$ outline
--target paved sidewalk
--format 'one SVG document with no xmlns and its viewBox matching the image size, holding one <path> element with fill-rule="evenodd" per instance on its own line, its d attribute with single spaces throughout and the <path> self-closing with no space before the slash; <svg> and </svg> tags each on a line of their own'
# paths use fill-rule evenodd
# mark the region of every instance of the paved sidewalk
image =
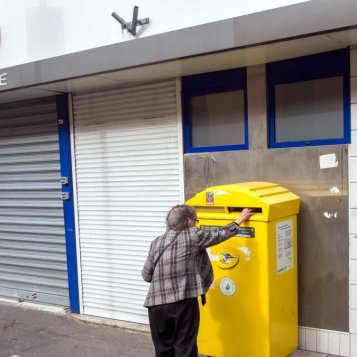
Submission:
<svg viewBox="0 0 357 357">
<path fill-rule="evenodd" d="M 90 323 L 81 321 L 71 314 L 67 314 L 61 309 L 52 309 L 45 311 L 39 310 L 24 303 L 9 303 L 0 301 L 0 357 L 10 357 L 14 356 L 27 357 L 110 357 L 116 356 L 125 357 L 151 357 L 155 355 L 149 333 L 126 330 L 116 327 Z"/>
<path fill-rule="evenodd" d="M 106 325 L 111 321 L 86 317 L 66 313 L 63 309 L 47 307 L 26 303 L 17 303 L 0 300 L 0 357 L 111 357 L 115 356 L 122 357 L 154 357 L 154 351 L 150 335 L 146 326 L 136 325 L 142 331 L 135 331 L 113 325 Z M 325 357 L 327 355 L 302 351 L 298 351 L 289 357 Z"/>
</svg>

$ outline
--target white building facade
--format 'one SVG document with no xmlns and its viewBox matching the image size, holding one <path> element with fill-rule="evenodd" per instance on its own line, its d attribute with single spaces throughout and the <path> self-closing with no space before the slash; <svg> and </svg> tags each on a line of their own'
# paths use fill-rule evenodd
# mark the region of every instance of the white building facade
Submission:
<svg viewBox="0 0 357 357">
<path fill-rule="evenodd" d="M 270 1 L 251 1 L 246 4 L 231 0 L 224 0 L 218 3 L 175 1 L 170 3 L 137 1 L 120 4 L 110 0 L 104 2 L 36 1 L 7 1 L 0 3 L 0 247 L 0 296 L 66 306 L 74 312 L 147 325 L 146 311 L 142 306 L 148 286 L 141 279 L 140 272 L 151 240 L 163 231 L 165 214 L 169 208 L 211 185 L 250 181 L 273 181 L 301 196 L 301 211 L 299 215 L 299 344 L 301 349 L 352 357 L 357 356 L 357 36 L 357 4 L 354 0 Z M 139 6 L 138 25 L 134 36 L 110 15 L 115 12 L 127 22 L 132 22 L 133 6 Z"/>
</svg>

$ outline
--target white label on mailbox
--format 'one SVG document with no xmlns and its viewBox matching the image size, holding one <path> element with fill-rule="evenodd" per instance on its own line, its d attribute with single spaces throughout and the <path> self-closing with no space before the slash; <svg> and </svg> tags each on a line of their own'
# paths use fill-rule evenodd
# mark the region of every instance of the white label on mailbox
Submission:
<svg viewBox="0 0 357 357">
<path fill-rule="evenodd" d="M 277 273 L 281 274 L 293 268 L 293 225 L 292 220 L 288 220 L 278 223 L 276 226 L 276 243 L 277 265 Z"/>
<path fill-rule="evenodd" d="M 220 289 L 223 294 L 227 296 L 230 296 L 234 294 L 236 290 L 236 288 L 235 284 L 233 280 L 229 278 L 223 278 L 220 282 Z"/>
</svg>

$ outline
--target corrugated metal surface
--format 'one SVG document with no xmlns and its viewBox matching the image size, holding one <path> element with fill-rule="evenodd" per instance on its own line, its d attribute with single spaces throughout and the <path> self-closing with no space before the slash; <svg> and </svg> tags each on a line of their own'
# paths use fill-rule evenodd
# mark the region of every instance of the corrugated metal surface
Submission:
<svg viewBox="0 0 357 357">
<path fill-rule="evenodd" d="M 44 99 L 4 104 L 0 105 L 0 296 L 43 302 L 68 306 L 68 286 L 63 211 L 61 196 L 59 150 L 56 107 L 55 97 Z"/>
<path fill-rule="evenodd" d="M 135 322 L 147 323 L 147 311 L 142 307 L 149 284 L 142 281 L 140 272 L 147 254 L 150 242 L 165 229 L 164 221 L 167 210 L 173 205 L 179 203 L 182 197 L 182 188 L 180 184 L 180 157 L 182 150 L 178 134 L 179 130 L 177 119 L 176 85 L 175 81 L 144 85 L 122 89 L 114 89 L 88 94 L 81 94 L 74 96 L 74 121 L 76 166 L 83 295 L 83 313 Z"/>
</svg>

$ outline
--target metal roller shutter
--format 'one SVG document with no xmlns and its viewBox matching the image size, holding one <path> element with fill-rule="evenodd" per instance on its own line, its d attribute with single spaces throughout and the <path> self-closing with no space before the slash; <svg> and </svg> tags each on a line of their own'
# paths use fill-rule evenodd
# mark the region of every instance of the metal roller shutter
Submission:
<svg viewBox="0 0 357 357">
<path fill-rule="evenodd" d="M 168 81 L 160 83 L 143 85 L 122 89 L 111 89 L 93 93 L 74 95 L 74 124 L 76 168 L 83 295 L 82 299 L 84 313 L 99 316 L 140 323 L 147 323 L 147 310 L 142 307 L 148 287 L 142 280 L 140 272 L 147 254 L 150 242 L 165 229 L 164 219 L 168 209 L 182 200 L 181 164 L 182 152 L 177 116 L 176 81 Z"/>
<path fill-rule="evenodd" d="M 18 102 L 0 105 L 0 296 L 36 301 L 67 306 L 69 302 L 63 209 L 61 198 L 60 169 L 56 101 L 54 97 L 44 99 Z"/>
</svg>

